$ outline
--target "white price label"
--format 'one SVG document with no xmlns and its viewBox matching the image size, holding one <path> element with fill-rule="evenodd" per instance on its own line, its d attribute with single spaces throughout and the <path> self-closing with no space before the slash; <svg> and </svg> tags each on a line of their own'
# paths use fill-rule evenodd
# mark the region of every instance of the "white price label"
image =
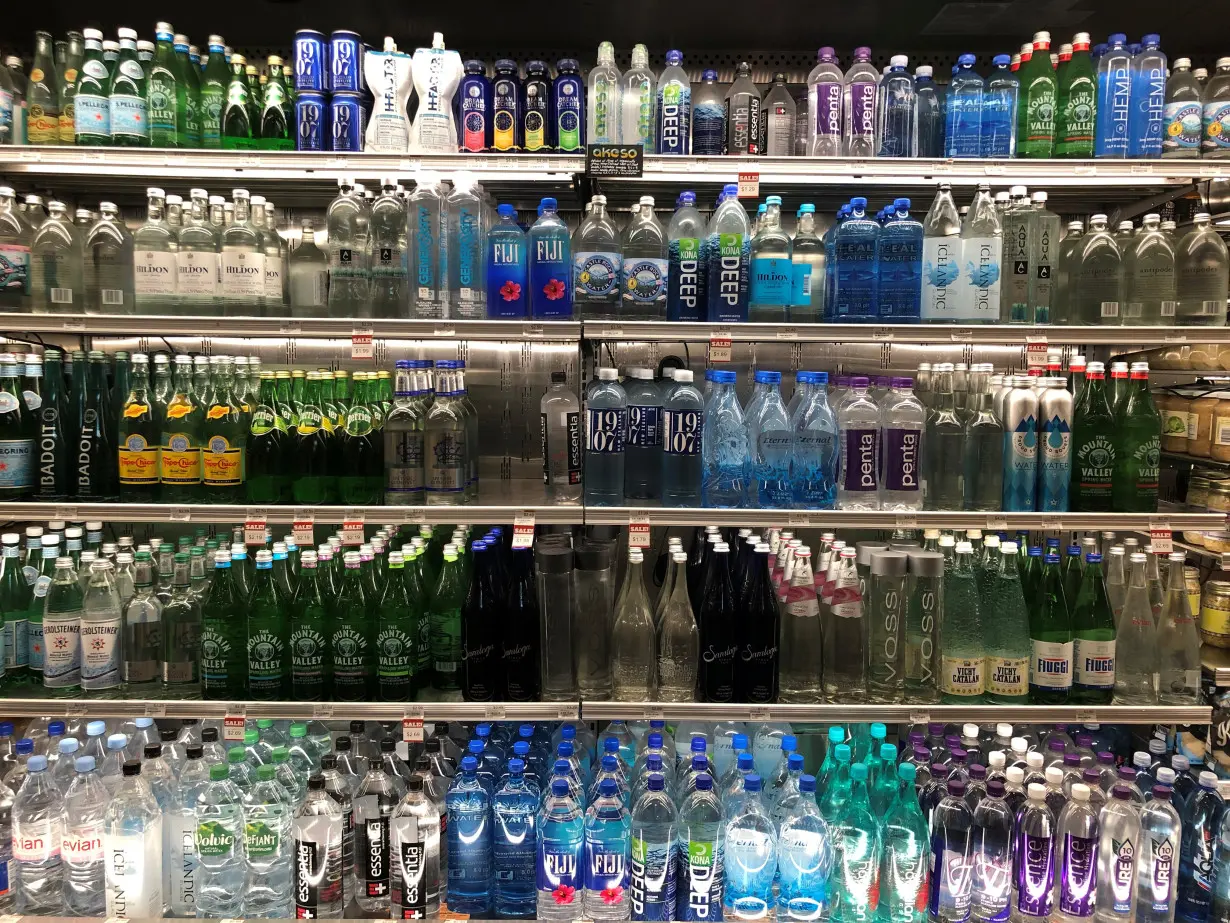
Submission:
<svg viewBox="0 0 1230 923">
<path fill-rule="evenodd" d="M 352 334 L 351 351 L 351 356 L 352 360 L 370 360 L 374 358 L 373 336 L 370 332 L 364 333 L 356 333 Z"/>
<path fill-rule="evenodd" d="M 1172 531 L 1168 523 L 1151 525 L 1150 532 L 1151 545 L 1154 553 L 1167 555 L 1174 551 Z"/>
<path fill-rule="evenodd" d="M 263 510 L 249 510 L 245 516 L 244 537 L 244 544 L 250 546 L 254 545 L 263 547 L 265 543 L 267 519 L 267 512 Z"/>
<path fill-rule="evenodd" d="M 651 543 L 650 532 L 650 518 L 648 512 L 639 511 L 630 515 L 628 531 L 629 547 L 647 548 Z"/>
<path fill-rule="evenodd" d="M 512 543 L 511 547 L 515 550 L 526 549 L 532 547 L 535 533 L 535 514 L 531 511 L 523 511 L 514 516 Z"/>
<path fill-rule="evenodd" d="M 732 355 L 732 339 L 730 334 L 724 335 L 714 335 L 710 337 L 708 358 L 710 363 L 730 363 Z"/>
<path fill-rule="evenodd" d="M 1046 339 L 1042 337 L 1041 341 L 1031 341 L 1027 343 L 1026 350 L 1026 365 L 1028 369 L 1039 368 L 1046 368 L 1048 355 L 1048 345 Z"/>
<path fill-rule="evenodd" d="M 951 340 L 958 342 L 970 341 L 973 337 L 973 331 L 969 328 L 962 328 L 951 331 Z"/>
<path fill-rule="evenodd" d="M 60 520 L 75 521 L 79 519 L 78 510 L 77 506 L 56 506 L 54 513 L 54 518 Z"/>
<path fill-rule="evenodd" d="M 340 534 L 343 546 L 356 546 L 364 543 L 364 529 L 365 519 L 364 514 L 348 510 L 345 515 Z"/>
<path fill-rule="evenodd" d="M 738 198 L 755 198 L 759 196 L 759 172 L 740 172 L 738 176 Z"/>
<path fill-rule="evenodd" d="M 749 721 L 759 723 L 771 721 L 772 713 L 770 709 L 766 708 L 752 708 L 749 712 Z"/>
<path fill-rule="evenodd" d="M 507 716 L 507 708 L 501 703 L 488 703 L 484 709 L 484 715 L 487 720 L 504 720 Z"/>
<path fill-rule="evenodd" d="M 643 719 L 648 721 L 665 719 L 665 714 L 664 709 L 660 706 L 649 706 L 644 709 Z"/>
<path fill-rule="evenodd" d="M 930 716 L 929 712 L 917 712 L 911 711 L 910 716 L 910 725 L 927 725 L 930 721 Z"/>
<path fill-rule="evenodd" d="M 312 709 L 312 718 L 316 720 L 331 720 L 334 714 L 334 707 L 333 703 L 314 703 Z"/>
<path fill-rule="evenodd" d="M 402 738 L 404 742 L 411 743 L 421 743 L 424 739 L 424 722 L 422 717 L 405 717 L 402 723 Z"/>
<path fill-rule="evenodd" d="M 179 506 L 170 509 L 167 515 L 169 521 L 177 521 L 186 522 L 191 520 L 191 511 L 189 507 Z"/>
<path fill-rule="evenodd" d="M 144 716 L 154 718 L 161 718 L 166 716 L 166 702 L 151 701 L 144 703 Z"/>
<path fill-rule="evenodd" d="M 894 339 L 895 334 L 893 329 L 888 327 L 874 327 L 871 334 L 873 340 L 878 341 L 890 341 Z"/>
<path fill-rule="evenodd" d="M 988 530 L 994 532 L 1006 530 L 1008 527 L 1006 518 L 991 518 L 989 517 L 986 522 Z"/>
<path fill-rule="evenodd" d="M 223 739 L 226 741 L 243 741 L 245 733 L 245 719 L 243 715 L 228 715 L 224 719 L 224 730 Z"/>
<path fill-rule="evenodd" d="M 911 515 L 899 515 L 895 517 L 896 528 L 901 529 L 913 529 L 918 527 L 918 520 L 917 516 Z"/>
<path fill-rule="evenodd" d="M 296 514 L 292 527 L 292 534 L 295 542 L 301 549 L 314 547 L 314 516 L 310 514 L 302 515 Z"/>
</svg>

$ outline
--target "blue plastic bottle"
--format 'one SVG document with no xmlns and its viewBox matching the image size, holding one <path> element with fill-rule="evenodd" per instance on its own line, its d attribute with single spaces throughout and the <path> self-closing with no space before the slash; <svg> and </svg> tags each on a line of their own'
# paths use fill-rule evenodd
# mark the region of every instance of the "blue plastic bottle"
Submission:
<svg viewBox="0 0 1230 923">
<path fill-rule="evenodd" d="M 747 505 L 750 458 L 744 415 L 735 390 L 736 373 L 724 370 L 714 370 L 713 388 L 705 409 L 702 446 L 704 466 L 703 499 L 706 508 L 741 508 Z"/>
<path fill-rule="evenodd" d="M 678 858 L 675 919 L 692 923 L 707 923 L 721 919 L 721 860 L 720 855 L 722 808 L 711 776 L 704 774 L 695 779 L 695 789 L 679 807 Z"/>
<path fill-rule="evenodd" d="M 689 151 L 691 115 L 691 87 L 686 73 L 681 66 L 682 54 L 676 50 L 670 50 L 666 56 L 667 67 L 660 75 L 656 90 L 655 103 L 655 153 L 666 155 L 687 155 Z"/>
<path fill-rule="evenodd" d="M 881 229 L 876 221 L 865 214 L 867 199 L 861 196 L 851 199 L 849 216 L 836 227 L 834 238 L 834 289 L 831 301 L 833 322 L 877 321 L 879 317 L 877 257 L 878 241 Z"/>
<path fill-rule="evenodd" d="M 1214 898 L 1215 872 L 1225 876 L 1230 870 L 1225 868 L 1215 869 L 1215 858 L 1219 850 L 1219 842 L 1223 837 L 1222 829 L 1225 805 L 1217 791 L 1217 777 L 1212 772 L 1202 771 L 1199 776 L 1199 786 L 1189 798 L 1181 813 L 1182 829 L 1176 910 L 1176 918 L 1187 923 L 1206 923 L 1210 918 L 1210 911 Z M 1221 883 L 1224 891 L 1224 878 Z"/>
<path fill-rule="evenodd" d="M 958 72 L 953 76 L 946 95 L 947 105 L 945 156 L 957 158 L 971 158 L 980 156 L 982 144 L 982 122 L 985 86 L 983 79 L 973 68 L 976 61 L 975 55 L 966 53 L 958 57 Z"/>
<path fill-rule="evenodd" d="M 738 198 L 737 184 L 729 184 L 724 187 L 721 199 L 710 220 L 707 230 L 706 260 L 707 276 L 706 288 L 708 305 L 707 320 L 714 322 L 743 322 L 747 321 L 751 246 L 751 225 L 746 212 Z"/>
<path fill-rule="evenodd" d="M 945 127 L 944 96 L 933 80 L 933 68 L 928 65 L 921 65 L 915 69 L 915 79 L 918 115 L 918 157 L 937 158 L 943 156 L 945 143 Z"/>
<path fill-rule="evenodd" d="M 746 919 L 771 918 L 770 905 L 777 864 L 777 839 L 775 827 L 761 796 L 761 777 L 753 773 L 744 778 L 744 796 L 736 802 L 735 812 L 726 823 L 723 863 L 725 879 L 722 909 L 726 915 Z"/>
<path fill-rule="evenodd" d="M 677 864 L 676 839 L 678 828 L 678 816 L 674 802 L 665 789 L 665 778 L 660 772 L 649 775 L 647 790 L 631 809 L 630 899 L 632 919 L 640 921 L 667 921 L 675 919 Z"/>
<path fill-rule="evenodd" d="M 752 488 L 754 492 L 750 500 L 754 507 L 784 509 L 792 506 L 790 462 L 792 452 L 793 434 L 780 391 L 781 372 L 758 370 L 755 374 L 757 381 L 763 381 L 769 386 L 754 418 L 748 417 L 749 444 L 752 454 Z"/>
<path fill-rule="evenodd" d="M 908 214 L 911 203 L 908 198 L 898 198 L 890 209 L 891 215 L 880 231 L 877 251 L 878 273 L 878 293 L 881 317 L 890 322 L 919 322 L 921 304 L 923 225 Z"/>
<path fill-rule="evenodd" d="M 586 813 L 584 828 L 584 902 L 585 916 L 594 920 L 616 920 L 629 918 L 628 893 L 630 881 L 630 815 L 619 794 L 614 780 L 608 779 L 601 784 L 598 798 L 590 805 Z"/>
<path fill-rule="evenodd" d="M 458 912 L 481 916 L 491 913 L 492 863 L 491 803 L 487 790 L 479 781 L 477 775 L 478 763 L 473 756 L 462 758 L 460 770 L 446 796 L 448 851 L 450 872 L 447 884 L 447 905 Z"/>
<path fill-rule="evenodd" d="M 493 805 L 494 909 L 499 918 L 534 918 L 537 907 L 536 868 L 538 797 L 526 784 L 524 761 L 515 757 L 509 763 L 509 778 L 496 794 Z"/>
<path fill-rule="evenodd" d="M 704 219 L 695 205 L 696 199 L 694 191 L 686 191 L 681 194 L 668 228 L 668 276 L 667 319 L 674 321 L 701 321 L 705 311 L 705 264 L 704 260 L 706 232 Z"/>
<path fill-rule="evenodd" d="M 1167 57 L 1160 49 L 1160 37 L 1156 34 L 1143 35 L 1141 51 L 1134 55 L 1131 64 L 1131 103 L 1128 134 L 1129 138 L 1128 157 L 1153 158 L 1161 157 L 1165 120 L 1165 105 L 1167 74 Z"/>
<path fill-rule="evenodd" d="M 548 196 L 541 201 L 539 218 L 530 229 L 528 258 L 530 287 L 529 300 L 531 316 L 537 319 L 564 319 L 573 317 L 572 276 L 572 265 L 569 230 L 557 213 L 557 201 Z"/>
<path fill-rule="evenodd" d="M 582 806 L 573 796 L 568 779 L 556 777 L 552 779 L 550 788 L 541 808 L 539 835 L 537 845 L 537 918 L 545 920 L 572 920 L 582 913 L 584 838 L 584 812 Z"/>
<path fill-rule="evenodd" d="M 722 91 L 717 85 L 717 74 L 715 70 L 705 70 L 702 75 L 702 83 L 693 97 L 692 122 L 692 155 L 697 156 L 721 156 L 724 152 L 726 130 L 725 107 Z"/>
<path fill-rule="evenodd" d="M 701 490 L 703 463 L 701 454 L 704 419 L 704 403 L 702 395 L 692 384 L 693 374 L 690 370 L 678 369 L 675 373 L 675 387 L 669 391 L 663 405 L 662 436 L 663 447 L 662 458 L 661 496 L 663 506 L 680 507 L 699 507 L 701 503 Z"/>
<path fill-rule="evenodd" d="M 809 372 L 811 388 L 806 403 L 802 404 L 793 422 L 793 439 L 791 469 L 794 497 L 794 507 L 798 509 L 833 509 L 835 502 L 837 453 L 837 419 L 827 399 L 828 374 L 824 372 Z"/>
<path fill-rule="evenodd" d="M 612 368 L 599 368 L 597 379 L 591 384 L 587 398 L 586 450 L 585 455 L 585 503 L 599 506 L 621 506 L 624 501 L 625 448 L 627 433 L 627 403 L 626 394 L 618 382 L 618 371 Z"/>
<path fill-rule="evenodd" d="M 1128 156 L 1129 142 L 1129 125 L 1131 108 L 1132 60 L 1126 44 L 1126 36 L 1120 32 L 1109 36 L 1109 45 L 1097 61 L 1098 75 L 1098 94 L 1096 118 L 1095 156 L 1101 158 L 1123 158 Z"/>
<path fill-rule="evenodd" d="M 981 156 L 985 158 L 1009 158 L 1015 156 L 1020 85 L 1018 78 L 1010 69 L 1011 57 L 1005 54 L 995 56 L 993 60 L 994 68 L 986 83 L 983 99 L 981 137 Z"/>
<path fill-rule="evenodd" d="M 522 319 L 527 316 L 528 298 L 528 268 L 526 236 L 516 221 L 516 210 L 512 205 L 502 204 L 498 208 L 499 221 L 489 230 L 487 238 L 487 309 L 489 318 L 502 319 Z"/>
<path fill-rule="evenodd" d="M 888 73 L 884 75 L 880 87 L 881 110 L 879 119 L 878 144 L 878 157 L 918 157 L 918 137 L 917 98 L 914 77 L 907 70 L 908 58 L 903 55 L 893 55 Z"/>
</svg>

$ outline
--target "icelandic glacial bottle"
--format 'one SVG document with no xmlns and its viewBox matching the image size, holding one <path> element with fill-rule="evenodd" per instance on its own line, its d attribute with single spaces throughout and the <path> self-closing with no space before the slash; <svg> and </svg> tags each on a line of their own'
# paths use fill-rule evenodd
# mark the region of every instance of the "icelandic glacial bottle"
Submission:
<svg viewBox="0 0 1230 923">
<path fill-rule="evenodd" d="M 923 225 L 923 252 L 921 320 L 942 323 L 967 320 L 972 316 L 964 300 L 965 288 L 961 283 L 963 241 L 961 237 L 961 220 L 948 184 L 942 184 L 925 218 Z"/>
</svg>

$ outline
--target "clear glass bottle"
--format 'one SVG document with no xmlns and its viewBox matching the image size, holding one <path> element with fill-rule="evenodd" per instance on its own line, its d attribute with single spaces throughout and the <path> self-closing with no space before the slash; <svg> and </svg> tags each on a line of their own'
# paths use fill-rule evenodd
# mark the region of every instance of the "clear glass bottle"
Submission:
<svg viewBox="0 0 1230 923">
<path fill-rule="evenodd" d="M 1179 241 L 1176 252 L 1177 323 L 1182 325 L 1223 326 L 1226 320 L 1226 293 L 1230 278 L 1230 252 L 1218 233 L 1212 229 L 1209 213 L 1199 212 L 1193 217 L 1193 226 Z"/>
<path fill-rule="evenodd" d="M 573 297 L 577 313 L 583 319 L 615 319 L 619 312 L 622 260 L 620 234 L 606 211 L 606 196 L 596 195 L 591 201 L 591 209 L 572 237 L 571 248 L 573 263 Z"/>
<path fill-rule="evenodd" d="M 249 217 L 250 198 L 246 189 L 235 189 L 232 193 L 234 205 L 233 219 L 222 232 L 220 257 L 222 302 L 224 314 L 258 316 L 262 313 L 264 297 L 264 255 L 256 229 Z"/>
<path fill-rule="evenodd" d="M 1198 701 L 1200 685 L 1200 643 L 1184 581 L 1184 552 L 1173 552 L 1168 556 L 1169 566 L 1162 609 L 1157 626 L 1157 639 L 1160 656 L 1158 684 L 1158 703 L 1163 704 L 1191 704 Z"/>
<path fill-rule="evenodd" d="M 300 244 L 288 255 L 289 293 L 291 315 L 295 317 L 327 317 L 328 306 L 329 266 L 326 254 L 316 245 L 316 234 L 313 220 L 305 218 L 301 223 Z"/>
<path fill-rule="evenodd" d="M 84 243 L 85 309 L 85 313 L 128 314 L 134 313 L 134 237 L 130 235 L 119 217 L 118 207 L 112 202 L 102 202 L 99 207 L 101 216 L 86 233 Z"/>
<path fill-rule="evenodd" d="M 671 593 L 663 611 L 657 634 L 658 699 L 662 701 L 690 702 L 695 698 L 699 652 L 699 634 L 688 590 L 686 575 L 687 555 L 681 551 L 672 554 L 670 567 L 673 573 L 670 578 Z"/>
<path fill-rule="evenodd" d="M 1071 323 L 1093 325 L 1121 323 L 1121 305 L 1124 294 L 1124 277 L 1123 256 L 1118 244 L 1107 228 L 1107 215 L 1096 214 L 1090 217 L 1088 232 L 1082 236 L 1073 255 L 1073 265 L 1068 310 Z"/>
<path fill-rule="evenodd" d="M 350 180 L 339 180 L 339 196 L 329 206 L 326 214 L 329 254 L 329 282 L 328 303 L 331 315 L 360 316 L 368 309 L 370 264 L 366 238 L 368 222 L 363 196 L 356 194 L 355 184 Z M 429 247 L 434 239 L 429 237 L 426 242 Z"/>
<path fill-rule="evenodd" d="M 283 281 L 283 249 L 281 239 L 274 225 L 274 210 L 271 203 L 261 196 L 253 196 L 250 201 L 252 222 L 257 232 L 259 244 L 263 257 L 263 313 L 267 316 L 283 316 L 285 300 Z"/>
<path fill-rule="evenodd" d="M 38 226 L 32 241 L 30 253 L 32 310 L 36 313 L 72 313 L 84 309 L 85 295 L 83 273 L 83 240 L 79 229 L 69 220 L 65 203 L 53 200 L 48 203 L 49 216 Z"/>
<path fill-rule="evenodd" d="M 793 282 L 793 269 L 791 255 L 791 239 L 781 226 L 781 197 L 769 196 L 766 201 L 766 212 L 751 242 L 751 261 L 748 304 L 748 321 L 785 323 Z"/>
<path fill-rule="evenodd" d="M 397 193 L 397 183 L 395 177 L 386 177 L 381 181 L 382 187 L 381 194 L 373 202 L 371 216 L 371 270 L 370 313 L 372 317 L 391 318 L 407 316 L 408 308 L 407 301 L 409 288 L 407 238 L 407 215 L 405 203 Z"/>
<path fill-rule="evenodd" d="M 612 635 L 612 669 L 615 699 L 622 701 L 653 701 L 656 695 L 657 683 L 656 671 L 658 662 L 656 637 L 652 611 L 644 586 L 642 571 L 643 555 L 639 548 L 631 548 L 629 554 L 624 586 L 615 610 L 615 619 Z"/>
<path fill-rule="evenodd" d="M 13 311 L 30 311 L 31 258 L 30 249 L 32 235 L 16 208 L 14 189 L 8 186 L 0 186 L 0 250 L 4 255 L 6 267 L 0 290 L 0 307 Z"/>
</svg>

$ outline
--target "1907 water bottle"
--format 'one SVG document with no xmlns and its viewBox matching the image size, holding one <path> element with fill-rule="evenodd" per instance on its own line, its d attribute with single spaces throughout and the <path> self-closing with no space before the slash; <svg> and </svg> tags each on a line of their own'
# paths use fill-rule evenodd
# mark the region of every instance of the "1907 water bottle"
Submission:
<svg viewBox="0 0 1230 923">
<path fill-rule="evenodd" d="M 613 368 L 599 368 L 597 379 L 590 387 L 587 399 L 586 444 L 584 482 L 585 503 L 598 506 L 618 506 L 624 502 L 625 444 L 627 432 L 627 399 L 625 391 L 618 383 L 618 371 Z"/>
<path fill-rule="evenodd" d="M 624 496 L 629 499 L 659 499 L 661 492 L 662 419 L 662 396 L 654 379 L 653 370 L 646 368 L 632 368 L 627 371 L 629 380 L 626 388 L 627 412 L 627 439 L 625 451 Z"/>
</svg>

